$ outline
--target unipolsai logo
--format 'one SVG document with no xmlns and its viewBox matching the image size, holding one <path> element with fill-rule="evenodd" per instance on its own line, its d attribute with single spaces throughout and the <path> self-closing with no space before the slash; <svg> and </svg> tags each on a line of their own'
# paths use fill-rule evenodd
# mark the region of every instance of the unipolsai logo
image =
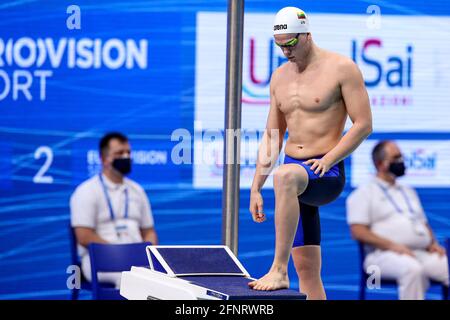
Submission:
<svg viewBox="0 0 450 320">
<path fill-rule="evenodd" d="M 369 38 L 361 41 L 355 40 L 351 40 L 351 56 L 354 62 L 358 64 L 364 75 L 365 84 L 369 91 L 372 106 L 409 106 L 413 104 L 412 90 L 414 85 L 413 77 L 414 73 L 414 48 L 412 44 L 406 43 L 402 45 L 395 44 L 395 47 L 388 45 L 381 38 Z M 386 88 L 388 93 L 385 91 L 379 93 L 374 91 L 381 88 Z"/>
<path fill-rule="evenodd" d="M 252 105 L 268 105 L 270 102 L 270 81 L 272 73 L 282 64 L 287 61 L 280 50 L 276 46 L 273 39 L 266 36 L 258 36 L 252 35 L 245 39 L 244 46 L 243 80 L 242 103 Z"/>
<path fill-rule="evenodd" d="M 430 176 L 435 174 L 437 165 L 438 155 L 436 151 L 428 151 L 423 148 L 419 148 L 411 151 L 411 152 L 404 154 L 405 165 L 408 171 L 408 175 L 423 176 Z"/>
</svg>

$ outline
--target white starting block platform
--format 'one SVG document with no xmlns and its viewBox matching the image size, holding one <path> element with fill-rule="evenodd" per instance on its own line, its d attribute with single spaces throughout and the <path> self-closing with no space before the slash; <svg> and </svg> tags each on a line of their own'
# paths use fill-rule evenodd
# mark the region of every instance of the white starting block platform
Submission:
<svg viewBox="0 0 450 320">
<path fill-rule="evenodd" d="M 122 296 L 130 300 L 246 300 L 253 299 L 306 300 L 306 295 L 290 289 L 286 289 L 271 291 L 259 291 L 249 288 L 248 283 L 254 280 L 227 246 L 147 246 L 146 251 L 149 260 L 150 268 L 134 267 L 129 271 L 122 273 L 120 292 Z"/>
</svg>

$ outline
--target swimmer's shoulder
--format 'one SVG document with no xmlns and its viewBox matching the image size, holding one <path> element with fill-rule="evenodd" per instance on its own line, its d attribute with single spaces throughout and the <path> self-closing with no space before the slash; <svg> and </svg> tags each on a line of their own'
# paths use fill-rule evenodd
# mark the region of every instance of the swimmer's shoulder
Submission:
<svg viewBox="0 0 450 320">
<path fill-rule="evenodd" d="M 275 69 L 271 76 L 271 81 L 272 81 L 276 82 L 277 80 L 280 76 L 282 74 L 285 72 L 286 64 L 283 64 L 281 65 Z"/>
<path fill-rule="evenodd" d="M 271 76 L 271 80 L 270 82 L 272 86 L 276 85 L 279 81 L 280 77 L 286 72 L 287 64 L 285 63 L 279 66 L 279 67 L 275 69 Z"/>
<path fill-rule="evenodd" d="M 334 52 L 330 51 L 326 51 L 325 55 L 326 55 L 328 70 L 334 70 L 333 72 L 336 76 L 338 80 L 341 84 L 348 81 L 354 81 L 354 79 L 359 79 L 362 81 L 363 77 L 361 72 L 357 64 L 350 58 L 344 55 Z"/>
<path fill-rule="evenodd" d="M 331 56 L 331 59 L 333 59 L 333 62 L 336 67 L 338 72 L 342 75 L 348 76 L 349 75 L 355 75 L 357 72 L 359 75 L 360 71 L 358 65 L 350 58 L 344 55 L 334 52 L 330 52 Z"/>
<path fill-rule="evenodd" d="M 345 71 L 351 69 L 358 68 L 357 64 L 350 58 L 349 57 L 336 52 L 331 51 L 323 49 L 320 49 L 323 51 L 325 59 L 326 59 L 328 64 L 330 64 L 334 66 L 341 71 Z"/>
</svg>

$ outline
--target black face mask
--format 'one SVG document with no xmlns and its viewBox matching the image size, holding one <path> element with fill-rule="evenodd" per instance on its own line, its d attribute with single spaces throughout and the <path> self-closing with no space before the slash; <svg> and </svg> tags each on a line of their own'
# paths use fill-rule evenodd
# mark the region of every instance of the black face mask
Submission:
<svg viewBox="0 0 450 320">
<path fill-rule="evenodd" d="M 404 175 L 406 170 L 406 168 L 404 162 L 392 162 L 389 167 L 389 171 L 397 177 L 400 177 Z"/>
<path fill-rule="evenodd" d="M 130 173 L 131 171 L 131 158 L 116 158 L 112 163 L 112 167 L 124 175 L 126 175 Z"/>
</svg>

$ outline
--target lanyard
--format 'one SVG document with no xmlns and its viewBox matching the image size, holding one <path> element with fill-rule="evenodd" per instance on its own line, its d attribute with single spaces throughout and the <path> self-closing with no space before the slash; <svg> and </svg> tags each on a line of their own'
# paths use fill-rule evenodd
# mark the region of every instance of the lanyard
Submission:
<svg viewBox="0 0 450 320">
<path fill-rule="evenodd" d="M 111 220 L 114 221 L 115 219 L 115 215 L 112 206 L 111 200 L 104 181 L 101 173 L 100 172 L 99 177 L 100 181 L 102 185 L 102 186 L 107 202 L 110 213 Z M 125 211 L 124 218 L 127 219 L 128 217 L 128 211 L 129 201 L 128 190 L 126 187 L 125 192 Z"/>
<path fill-rule="evenodd" d="M 394 207 L 398 213 L 403 213 L 403 212 L 394 200 L 389 194 L 386 188 L 380 184 L 378 182 L 377 185 L 381 188 L 384 193 L 386 197 L 391 203 Z M 402 188 L 399 188 L 403 196 L 408 207 L 408 209 L 412 217 L 414 215 L 414 211 L 408 198 L 406 194 Z"/>
</svg>

